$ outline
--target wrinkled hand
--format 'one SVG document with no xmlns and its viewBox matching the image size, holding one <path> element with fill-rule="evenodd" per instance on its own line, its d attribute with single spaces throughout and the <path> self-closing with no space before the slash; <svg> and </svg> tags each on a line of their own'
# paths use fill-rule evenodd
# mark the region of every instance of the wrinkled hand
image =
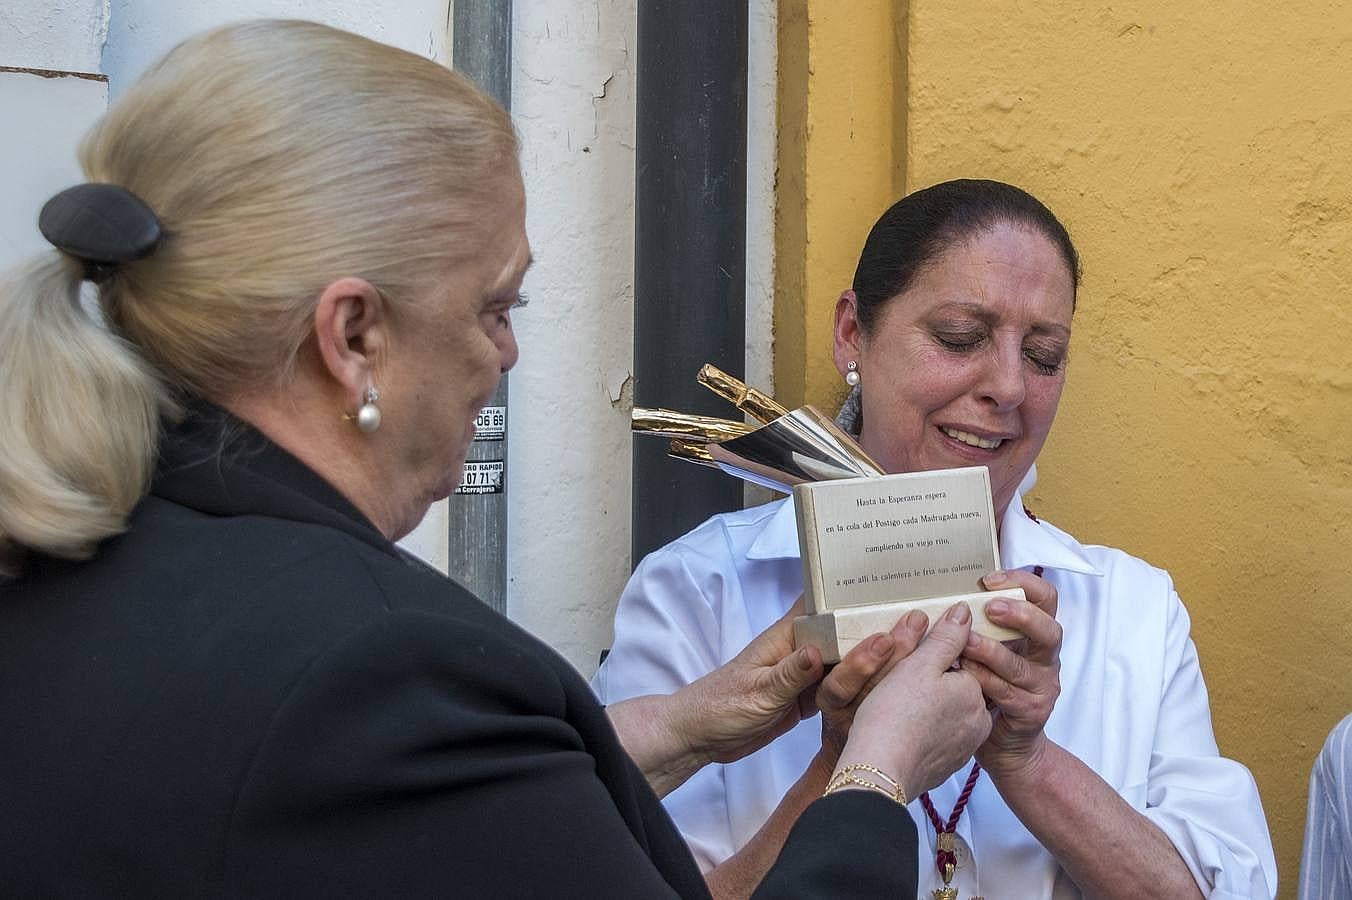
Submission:
<svg viewBox="0 0 1352 900">
<path fill-rule="evenodd" d="M 1034 765 L 1045 747 L 1044 727 L 1060 694 L 1059 659 L 1063 630 L 1055 618 L 1058 594 L 1049 581 L 1027 572 L 1015 570 L 984 578 L 986 588 L 1022 587 L 1028 600 L 1020 601 L 993 600 L 985 612 L 991 621 L 1020 631 L 1026 638 L 1007 645 L 973 633 L 969 637 L 960 665 L 977 680 L 991 707 L 992 727 L 987 741 L 977 750 L 976 759 L 995 777 Z"/>
<path fill-rule="evenodd" d="M 970 757 L 986 738 L 992 725 L 978 684 L 968 671 L 951 668 L 966 646 L 971 624 L 970 608 L 958 603 L 941 617 L 915 650 L 896 662 L 860 704 L 848 740 L 839 760 L 841 767 L 855 762 L 877 766 L 897 780 L 910 798 L 941 783 Z"/>
<path fill-rule="evenodd" d="M 678 730 L 692 752 L 708 762 L 733 762 L 761 748 L 816 711 L 812 692 L 825 671 L 820 654 L 815 648 L 793 649 L 792 620 L 804 612 L 802 598 L 779 620 L 758 636 L 734 658 L 671 696 Z"/>
<path fill-rule="evenodd" d="M 674 695 L 678 720 L 691 750 L 709 762 L 729 763 L 755 752 L 819 710 L 823 713 L 823 747 L 834 759 L 846 741 L 857 707 L 886 673 L 890 662 L 908 655 L 923 637 L 928 621 L 920 612 L 903 618 L 892 631 L 865 639 L 831 669 L 824 679 L 820 652 L 812 647 L 793 649 L 792 620 L 805 612 L 801 597 L 789 611 L 730 661 Z"/>
<path fill-rule="evenodd" d="M 822 716 L 822 746 L 832 762 L 838 757 L 848 738 L 850 729 L 860 704 L 890 669 L 889 662 L 910 656 L 923 637 L 928 626 L 928 619 L 922 612 L 913 611 L 902 618 L 889 633 L 876 634 L 862 641 L 836 664 L 817 689 L 815 699 Z"/>
</svg>

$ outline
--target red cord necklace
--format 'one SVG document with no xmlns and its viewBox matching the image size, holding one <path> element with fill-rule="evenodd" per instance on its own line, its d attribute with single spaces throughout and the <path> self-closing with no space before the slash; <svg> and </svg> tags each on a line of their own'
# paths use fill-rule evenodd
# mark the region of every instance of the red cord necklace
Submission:
<svg viewBox="0 0 1352 900">
<path fill-rule="evenodd" d="M 921 794 L 920 802 L 935 830 L 937 847 L 936 864 L 944 883 L 943 887 L 933 892 L 934 900 L 957 900 L 957 889 L 951 886 L 951 881 L 956 868 L 956 846 L 955 829 L 968 802 L 981 772 L 979 763 L 974 762 L 967 779 L 946 823 L 939 816 L 927 792 Z"/>
<path fill-rule="evenodd" d="M 950 885 L 956 869 L 956 827 L 970 799 L 981 772 L 980 764 L 974 761 L 970 772 L 946 823 L 940 817 L 927 792 L 922 793 L 919 799 L 936 833 L 936 865 L 944 886 L 932 892 L 934 900 L 958 900 L 958 890 Z M 1025 505 L 1024 512 L 1033 522 L 1039 522 L 1038 518 Z M 1039 577 L 1043 574 L 1043 566 L 1034 566 L 1033 574 Z"/>
</svg>

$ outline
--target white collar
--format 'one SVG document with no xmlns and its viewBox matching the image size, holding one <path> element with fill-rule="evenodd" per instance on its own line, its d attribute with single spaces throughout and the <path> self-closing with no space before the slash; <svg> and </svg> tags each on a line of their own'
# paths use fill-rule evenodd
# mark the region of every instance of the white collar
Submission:
<svg viewBox="0 0 1352 900">
<path fill-rule="evenodd" d="M 1003 517 L 1001 527 L 1001 546 L 1002 566 L 1008 569 L 1041 567 L 1097 576 L 1104 574 L 1083 554 L 1076 542 L 1053 527 L 1030 517 L 1025 510 L 1022 496 L 1036 484 L 1037 473 L 1034 465 L 1021 482 Z M 747 558 L 754 560 L 795 559 L 799 557 L 798 533 L 793 501 L 791 495 L 770 518 L 747 552 Z"/>
<path fill-rule="evenodd" d="M 792 494 L 787 499 L 783 500 L 778 510 L 771 515 L 762 531 L 752 544 L 747 552 L 747 559 L 754 560 L 794 559 L 799 557 L 799 547 L 795 508 Z"/>
</svg>

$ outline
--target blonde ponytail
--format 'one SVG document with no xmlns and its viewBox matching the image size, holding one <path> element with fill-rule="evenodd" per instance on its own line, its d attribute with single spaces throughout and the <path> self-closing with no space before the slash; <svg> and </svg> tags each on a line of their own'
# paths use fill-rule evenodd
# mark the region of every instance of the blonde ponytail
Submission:
<svg viewBox="0 0 1352 900">
<path fill-rule="evenodd" d="M 501 200 L 504 177 L 516 178 L 516 137 L 508 115 L 462 76 L 430 60 L 313 22 L 263 21 L 226 26 L 189 39 L 149 70 L 86 137 L 79 154 L 87 179 L 125 189 L 146 205 L 163 227 L 163 241 L 148 255 L 117 264 L 98 291 L 99 322 L 80 305 L 81 264 L 71 257 L 53 253 L 12 274 L 0 289 L 0 567 L 22 547 L 75 559 L 90 554 L 98 541 L 119 531 L 147 488 L 156 452 L 157 424 L 172 395 L 220 402 L 284 384 L 311 329 L 315 302 L 326 285 L 343 276 L 361 276 L 379 289 L 394 315 L 438 284 L 455 265 L 480 253 L 481 220 Z"/>
<path fill-rule="evenodd" d="M 168 392 L 133 348 L 92 319 L 81 305 L 81 263 L 56 252 L 48 252 L 0 277 L 0 422 L 6 423 L 0 430 L 0 567 L 14 569 L 24 547 L 76 559 L 90 555 L 99 541 L 122 530 L 128 513 L 145 493 L 155 457 L 159 417 L 171 405 Z"/>
</svg>

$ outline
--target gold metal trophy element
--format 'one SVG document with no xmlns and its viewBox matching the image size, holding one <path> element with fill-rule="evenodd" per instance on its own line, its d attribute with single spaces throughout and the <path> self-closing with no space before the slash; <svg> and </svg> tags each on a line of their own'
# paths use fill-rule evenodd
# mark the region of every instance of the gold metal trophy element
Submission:
<svg viewBox="0 0 1352 900">
<path fill-rule="evenodd" d="M 636 433 L 672 438 L 671 456 L 688 461 L 715 466 L 732 475 L 783 493 L 791 493 L 794 485 L 814 481 L 885 475 L 884 471 L 834 421 L 809 405 L 790 412 L 766 395 L 713 366 L 705 364 L 696 380 L 762 423 L 759 427 L 732 420 L 686 414 L 668 410 L 634 407 L 630 425 Z"/>
<path fill-rule="evenodd" d="M 810 406 L 788 411 L 770 397 L 711 365 L 704 365 L 696 379 L 762 425 L 658 409 L 633 408 L 631 422 L 634 432 L 671 439 L 670 456 L 716 469 L 782 493 L 794 494 L 807 585 L 822 585 L 818 530 L 830 527 L 817 521 L 811 500 L 802 491 L 817 492 L 813 485 L 852 479 L 867 479 L 870 483 L 858 485 L 863 493 L 878 493 L 872 479 L 942 478 L 948 473 L 925 473 L 914 476 L 890 476 L 832 419 Z M 945 589 L 945 596 L 909 597 L 901 590 L 881 602 L 871 597 L 866 602 L 834 601 L 829 590 L 807 590 L 810 614 L 794 620 L 795 644 L 818 646 L 827 662 L 835 662 L 866 636 L 889 629 L 910 610 L 920 608 L 933 620 L 956 601 L 966 601 L 972 608 L 974 630 L 1003 641 L 1020 635 L 988 621 L 984 613 L 986 603 L 998 597 L 1023 599 L 1023 590 L 973 591 L 964 586 L 959 593 Z M 983 498 L 991 534 L 982 559 L 993 568 L 998 565 L 988 486 Z M 839 548 L 841 539 L 831 527 L 830 545 Z M 868 561 L 884 561 L 884 554 L 870 553 Z M 849 557 L 837 556 L 828 559 L 837 562 Z M 981 574 L 973 573 L 971 588 Z"/>
<path fill-rule="evenodd" d="M 789 412 L 767 395 L 747 385 L 710 364 L 705 364 L 697 375 L 697 381 L 762 423 L 767 424 Z"/>
<path fill-rule="evenodd" d="M 680 437 L 698 442 L 709 442 L 741 437 L 753 431 L 755 426 L 719 418 L 681 413 L 663 409 L 646 409 L 635 407 L 631 414 L 631 429 L 636 433 L 669 437 Z"/>
</svg>

